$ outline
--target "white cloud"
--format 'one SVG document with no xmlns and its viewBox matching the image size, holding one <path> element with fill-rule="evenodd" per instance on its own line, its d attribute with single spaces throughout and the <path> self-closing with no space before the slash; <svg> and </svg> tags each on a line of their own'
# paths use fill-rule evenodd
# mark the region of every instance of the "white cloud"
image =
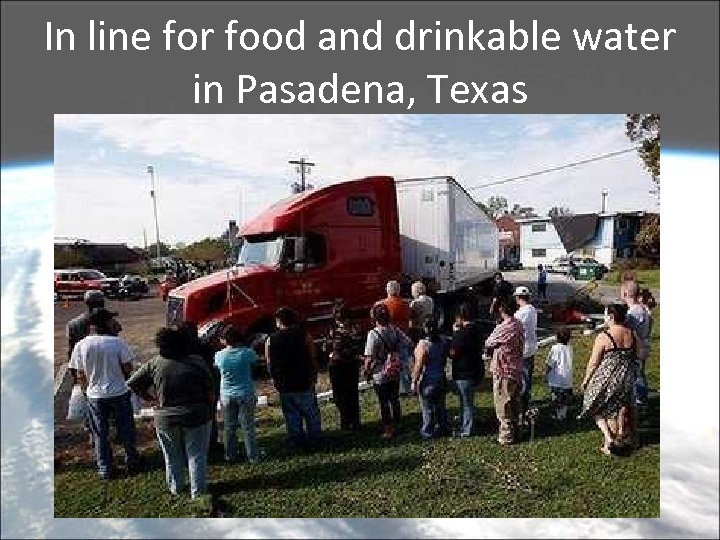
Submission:
<svg viewBox="0 0 720 540">
<path fill-rule="evenodd" d="M 165 115 L 156 116 L 120 115 L 57 115 L 56 120 L 56 144 L 64 145 L 64 134 L 104 139 L 109 154 L 123 155 L 117 149 L 139 155 L 158 165 L 161 177 L 160 204 L 161 236 L 177 243 L 221 232 L 229 218 L 237 218 L 242 204 L 245 218 L 251 217 L 275 200 L 287 195 L 295 174 L 287 160 L 306 155 L 318 164 L 309 180 L 317 187 L 366 175 L 387 174 L 395 177 L 453 175 L 469 188 L 498 178 L 523 174 L 628 147 L 620 116 L 616 125 L 600 117 L 568 116 L 514 116 L 511 128 L 501 117 L 481 117 L 378 115 Z M 145 225 L 151 238 L 153 226 L 147 180 L 135 161 L 122 171 L 115 167 L 103 167 L 103 154 L 91 170 L 56 158 L 56 219 L 58 234 L 139 243 Z M 647 191 L 650 184 L 634 153 L 577 168 L 471 193 L 481 200 L 497 194 L 544 211 L 557 204 L 579 211 L 597 211 L 602 187 L 610 188 L 610 210 L 649 208 L 653 202 Z M 162 170 L 187 163 L 201 172 L 167 176 Z M 240 184 L 245 192 L 240 203 Z"/>
</svg>

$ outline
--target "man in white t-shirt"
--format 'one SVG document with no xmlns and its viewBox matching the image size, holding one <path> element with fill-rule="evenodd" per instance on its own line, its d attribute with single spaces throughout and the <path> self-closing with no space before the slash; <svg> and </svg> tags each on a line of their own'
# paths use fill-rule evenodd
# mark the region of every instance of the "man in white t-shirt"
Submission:
<svg viewBox="0 0 720 540">
<path fill-rule="evenodd" d="M 527 410 L 530 401 L 534 368 L 534 357 L 537 351 L 537 311 L 530 301 L 531 295 L 529 288 L 525 286 L 520 286 L 515 289 L 514 296 L 518 305 L 518 309 L 515 313 L 514 317 L 522 323 L 524 334 L 523 365 L 522 408 L 523 415 Z"/>
<path fill-rule="evenodd" d="M 90 427 L 94 436 L 97 464 L 100 477 L 104 480 L 110 479 L 113 474 L 112 465 L 112 450 L 109 438 L 109 418 L 113 417 L 121 440 L 125 449 L 126 467 L 128 474 L 137 471 L 139 464 L 139 456 L 136 446 L 136 437 L 132 405 L 126 379 L 132 368 L 134 356 L 125 342 L 121 338 L 111 335 L 115 313 L 100 309 L 88 315 L 89 334 L 75 344 L 72 352 L 69 367 L 77 371 L 78 379 L 88 401 Z"/>
</svg>

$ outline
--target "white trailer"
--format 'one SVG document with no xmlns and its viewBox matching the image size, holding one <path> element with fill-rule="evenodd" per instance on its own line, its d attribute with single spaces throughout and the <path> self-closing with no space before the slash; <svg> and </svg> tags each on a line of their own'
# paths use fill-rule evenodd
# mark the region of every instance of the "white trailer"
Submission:
<svg viewBox="0 0 720 540">
<path fill-rule="evenodd" d="M 445 176 L 396 180 L 396 187 L 403 266 L 403 272 L 415 279 L 422 279 L 434 285 L 437 293 L 454 293 L 479 284 L 491 277 L 498 270 L 499 256 L 498 229 L 493 219 L 482 210 L 467 192 L 454 178 Z"/>
</svg>

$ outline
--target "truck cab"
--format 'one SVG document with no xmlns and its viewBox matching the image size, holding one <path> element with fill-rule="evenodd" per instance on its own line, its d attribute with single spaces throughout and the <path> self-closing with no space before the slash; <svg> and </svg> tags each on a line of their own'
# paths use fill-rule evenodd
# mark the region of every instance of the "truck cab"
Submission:
<svg viewBox="0 0 720 540">
<path fill-rule="evenodd" d="M 378 176 L 351 181 L 301 193 L 279 201 L 239 229 L 242 245 L 236 264 L 232 267 L 192 281 L 169 292 L 167 308 L 167 324 L 189 321 L 197 323 L 201 333 L 220 321 L 232 323 L 251 336 L 262 336 L 274 330 L 273 313 L 281 306 L 291 307 L 300 313 L 311 332 L 320 333 L 331 320 L 334 305 L 339 301 L 366 315 L 375 301 L 384 296 L 384 286 L 388 279 L 395 279 L 401 274 L 401 255 L 395 185 L 391 177 Z"/>
</svg>

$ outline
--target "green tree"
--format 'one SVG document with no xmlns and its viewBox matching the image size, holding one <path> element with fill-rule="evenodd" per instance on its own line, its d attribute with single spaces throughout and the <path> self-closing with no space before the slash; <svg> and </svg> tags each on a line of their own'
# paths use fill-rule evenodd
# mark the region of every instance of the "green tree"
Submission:
<svg viewBox="0 0 720 540">
<path fill-rule="evenodd" d="M 178 252 L 183 259 L 191 261 L 223 261 L 227 256 L 228 251 L 228 246 L 227 242 L 219 238 L 211 238 L 209 237 L 189 245 Z"/>
<path fill-rule="evenodd" d="M 83 253 L 77 249 L 71 246 L 54 246 L 54 267 L 55 269 L 84 267 L 89 266 L 91 262 L 89 258 Z"/>
<path fill-rule="evenodd" d="M 160 245 L 160 256 L 165 257 L 170 256 L 174 254 L 174 250 L 167 244 L 161 241 L 159 245 Z M 151 257 L 157 257 L 157 247 L 156 249 L 157 244 L 154 243 L 148 246 L 147 250 Z"/>
<path fill-rule="evenodd" d="M 626 134 L 631 141 L 640 143 L 638 150 L 639 155 L 643 162 L 652 179 L 656 184 L 659 191 L 660 173 L 660 114 L 626 114 Z"/>
<path fill-rule="evenodd" d="M 566 207 L 562 207 L 554 206 L 549 210 L 547 215 L 552 218 L 560 216 L 569 216 L 574 214 L 570 208 Z"/>
<path fill-rule="evenodd" d="M 635 242 L 640 255 L 654 258 L 660 256 L 660 218 L 659 214 L 652 214 L 646 216 L 635 238 Z"/>
<path fill-rule="evenodd" d="M 508 202 L 506 198 L 501 196 L 492 196 L 481 206 L 488 215 L 494 219 L 508 212 Z"/>
</svg>

